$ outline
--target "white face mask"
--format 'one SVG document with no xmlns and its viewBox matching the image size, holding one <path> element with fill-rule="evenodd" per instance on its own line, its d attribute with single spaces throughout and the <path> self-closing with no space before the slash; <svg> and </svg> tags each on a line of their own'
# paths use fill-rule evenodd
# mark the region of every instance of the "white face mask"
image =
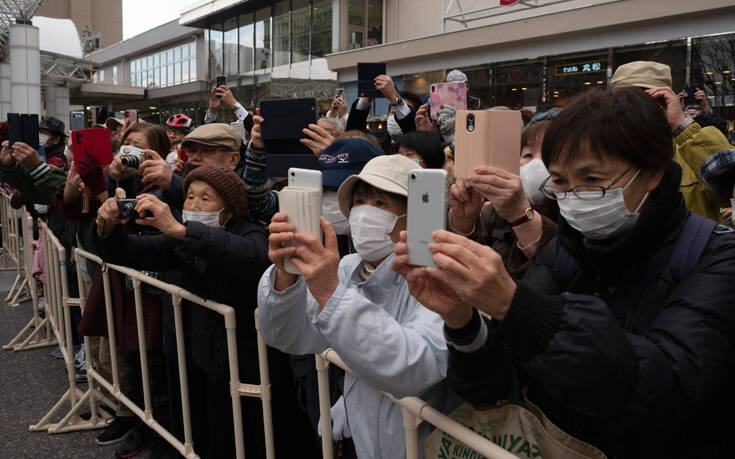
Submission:
<svg viewBox="0 0 735 459">
<path fill-rule="evenodd" d="M 131 154 L 139 153 L 143 150 L 139 148 L 131 145 L 122 145 L 118 151 L 118 155 Z"/>
<path fill-rule="evenodd" d="M 219 210 L 221 211 L 209 212 L 197 211 L 193 211 L 183 210 L 182 215 L 183 224 L 184 223 L 191 221 L 199 222 L 205 225 L 220 228 L 223 226 L 220 223 L 220 214 L 224 209 Z"/>
<path fill-rule="evenodd" d="M 622 232 L 634 225 L 639 216 L 638 212 L 647 199 L 649 193 L 646 193 L 634 212 L 629 212 L 624 199 L 624 192 L 637 177 L 640 172 L 640 168 L 624 188 L 608 189 L 602 198 L 593 200 L 584 200 L 571 193 L 567 193 L 565 198 L 558 200 L 560 212 L 563 218 L 575 229 L 580 232 L 587 238 L 595 240 L 605 239 Z M 583 196 L 589 192 L 578 192 Z"/>
<path fill-rule="evenodd" d="M 395 244 L 391 239 L 390 234 L 393 230 L 397 221 L 400 216 L 396 215 L 391 212 L 369 205 L 362 205 L 352 208 L 350 213 L 349 222 L 351 230 L 353 244 L 356 250 L 365 261 L 372 262 L 382 259 L 389 255 L 394 249 Z"/>
<path fill-rule="evenodd" d="M 34 204 L 34 208 L 38 214 L 47 214 L 48 212 L 48 205 L 38 204 Z"/>
<path fill-rule="evenodd" d="M 520 176 L 525 194 L 529 202 L 533 206 L 540 206 L 543 202 L 545 198 L 544 194 L 540 189 L 541 184 L 549 177 L 549 173 L 541 159 L 536 158 L 524 165 L 520 166 Z"/>
<path fill-rule="evenodd" d="M 332 191 L 324 191 L 322 198 L 322 216 L 331 224 L 338 235 L 345 235 L 350 234 L 350 226 L 348 220 L 340 210 L 336 192 Z"/>
<path fill-rule="evenodd" d="M 396 139 L 402 136 L 403 133 L 398 123 L 395 118 L 395 115 L 392 114 L 387 117 L 387 129 L 389 134 L 391 138 Z"/>
<path fill-rule="evenodd" d="M 45 146 L 50 137 L 48 135 L 44 134 L 39 134 L 39 145 Z"/>
</svg>

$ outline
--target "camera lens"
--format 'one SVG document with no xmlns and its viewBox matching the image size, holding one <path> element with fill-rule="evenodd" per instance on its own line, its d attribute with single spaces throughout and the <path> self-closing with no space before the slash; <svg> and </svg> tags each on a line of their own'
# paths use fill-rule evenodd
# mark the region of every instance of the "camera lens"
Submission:
<svg viewBox="0 0 735 459">
<path fill-rule="evenodd" d="M 415 174 L 411 174 L 411 179 L 415 180 L 416 178 Z"/>
<path fill-rule="evenodd" d="M 469 114 L 467 117 L 468 121 L 474 121 L 475 119 L 475 118 L 474 114 Z"/>
</svg>

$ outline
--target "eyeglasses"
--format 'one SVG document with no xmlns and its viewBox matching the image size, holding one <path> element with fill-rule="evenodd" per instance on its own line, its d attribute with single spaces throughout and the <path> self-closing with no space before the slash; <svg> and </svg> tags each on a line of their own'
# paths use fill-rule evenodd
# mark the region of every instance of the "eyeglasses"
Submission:
<svg viewBox="0 0 735 459">
<path fill-rule="evenodd" d="M 554 200 L 561 200 L 566 198 L 568 193 L 571 193 L 579 199 L 590 201 L 600 199 L 605 196 L 606 192 L 609 190 L 623 178 L 632 168 L 629 168 L 615 179 L 606 187 L 595 185 L 579 185 L 567 190 L 561 191 L 555 191 L 553 182 L 550 182 L 551 178 L 550 176 L 540 185 L 539 190 L 548 198 Z"/>
</svg>

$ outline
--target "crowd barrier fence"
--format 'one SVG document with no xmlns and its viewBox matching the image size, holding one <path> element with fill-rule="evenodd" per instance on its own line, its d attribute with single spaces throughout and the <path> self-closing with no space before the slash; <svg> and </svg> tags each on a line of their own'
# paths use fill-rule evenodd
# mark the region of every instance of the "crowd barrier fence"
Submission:
<svg viewBox="0 0 735 459">
<path fill-rule="evenodd" d="M 23 273 L 23 262 L 21 258 L 21 235 L 19 231 L 19 222 L 21 218 L 21 211 L 15 209 L 10 205 L 11 197 L 4 189 L 0 191 L 0 224 L 2 227 L 2 251 L 0 267 L 0 271 L 16 271 L 17 273 L 13 284 L 5 300 L 10 305 L 25 301 L 30 298 L 30 287 Z M 21 296 L 24 291 L 25 295 Z"/>
<path fill-rule="evenodd" d="M 267 459 L 275 459 L 271 405 L 271 393 L 266 346 L 257 327 L 257 309 L 255 313 L 259 367 L 261 378 L 260 384 L 248 384 L 240 382 L 239 374 L 235 311 L 232 307 L 202 298 L 180 287 L 166 283 L 130 268 L 103 262 L 97 255 L 76 248 L 74 252 L 80 284 L 82 279 L 81 263 L 85 257 L 103 266 L 103 281 L 112 374 L 112 382 L 106 379 L 92 367 L 89 339 L 85 337 L 85 344 L 87 352 L 87 373 L 90 385 L 97 382 L 186 458 L 197 458 L 193 442 L 184 336 L 182 300 L 206 308 L 223 316 L 226 331 L 230 386 L 235 437 L 236 458 L 244 459 L 243 416 L 240 396 L 260 398 L 262 403 L 266 452 Z M 173 305 L 184 433 L 184 443 L 167 430 L 154 418 L 153 413 L 144 327 L 142 290 L 141 284 L 152 286 L 170 295 Z M 116 345 L 114 318 L 109 274 L 111 270 L 131 278 L 133 284 L 143 390 L 143 407 L 139 406 L 120 390 L 119 366 Z M 86 305 L 86 295 L 81 288 L 80 304 L 83 309 Z"/>
<path fill-rule="evenodd" d="M 10 350 L 19 351 L 51 346 L 57 344 L 48 314 L 41 317 L 39 305 L 38 291 L 36 287 L 36 282 L 32 275 L 34 252 L 37 242 L 33 240 L 33 217 L 24 209 L 21 213 L 22 239 L 23 243 L 24 281 L 30 297 L 33 315 L 29 321 L 21 330 L 7 345 L 3 346 L 3 350 Z"/>
<path fill-rule="evenodd" d="M 474 450 L 489 459 L 518 459 L 516 456 L 461 424 L 453 420 L 432 407 L 426 402 L 416 397 L 406 397 L 398 399 L 387 393 L 380 391 L 383 395 L 401 408 L 405 433 L 407 459 L 419 459 L 420 451 L 418 427 L 424 420 L 436 428 L 447 433 Z M 323 459 L 333 459 L 334 455 L 332 439 L 328 369 L 330 363 L 338 366 L 347 372 L 352 372 L 341 359 L 335 350 L 330 348 L 321 353 L 315 355 L 319 390 L 319 402 L 321 422 Z"/>
</svg>

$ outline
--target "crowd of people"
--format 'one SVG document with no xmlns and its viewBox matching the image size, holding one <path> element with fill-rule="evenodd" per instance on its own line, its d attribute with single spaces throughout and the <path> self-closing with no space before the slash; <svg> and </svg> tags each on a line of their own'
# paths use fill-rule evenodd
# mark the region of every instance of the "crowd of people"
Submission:
<svg viewBox="0 0 735 459">
<path fill-rule="evenodd" d="M 109 129 L 114 157 L 108 168 L 90 157 L 74 160 L 64 122 L 47 116 L 40 122 L 39 151 L 22 142 L 1 144 L 0 180 L 13 189 L 13 202 L 44 221 L 69 251 L 75 246 L 96 253 L 106 262 L 127 266 L 235 309 L 241 381 L 260 382 L 254 310 L 259 308 L 259 327 L 268 350 L 277 458 L 321 457 L 318 393 L 313 355 L 333 347 L 352 372 L 330 367 L 332 430 L 342 458 L 404 458 L 406 449 L 401 409 L 380 393 L 419 397 L 448 415 L 463 401 L 482 411 L 501 405 L 520 389 L 560 430 L 611 457 L 726 457 L 734 424 L 728 420 L 735 398 L 728 388 L 735 376 L 735 261 L 735 215 L 735 149 L 727 138 L 726 124 L 713 113 L 702 90 L 696 93 L 699 106 L 686 106 L 672 84 L 670 67 L 653 62 L 635 62 L 619 66 L 608 89 L 587 89 L 559 108 L 523 113 L 518 175 L 491 164 L 477 166 L 466 179 L 454 178 L 456 107 L 442 106 L 435 120 L 421 95 L 398 90 L 388 74 L 375 78 L 375 87 L 390 104 L 386 129 L 366 129 L 373 100 L 362 97 L 349 104 L 342 93 L 335 96 L 327 113 L 305 129 L 301 142 L 318 157 L 323 179 L 321 237 L 299 231 L 277 203 L 284 179 L 266 174 L 269 155 L 262 128 L 267 122 L 258 108 L 246 109 L 225 85 L 212 89 L 203 121 L 176 114 L 162 125 L 111 118 L 97 127 Z M 194 448 L 202 458 L 234 457 L 235 449 L 225 330 L 222 316 L 183 300 L 183 316 Z M 148 286 L 143 291 L 145 333 L 154 416 L 169 431 L 184 441 L 174 313 L 171 296 Z M 406 232 L 409 174 L 420 167 L 448 172 L 447 228 L 433 232 L 430 248 L 436 268 L 410 265 Z M 85 381 L 86 359 L 81 337 L 90 337 L 90 358 L 98 373 L 111 380 L 102 267 L 85 259 L 83 286 L 69 275 L 70 296 L 86 291 L 87 307 L 73 319 L 78 380 Z M 122 393 L 142 406 L 140 355 L 132 280 L 110 271 L 112 305 Z M 114 415 L 96 440 L 99 445 L 117 444 L 116 457 L 175 457 L 175 451 L 122 404 L 106 407 Z M 261 402 L 247 397 L 242 400 L 246 457 L 266 457 Z M 40 249 L 35 256 L 34 277 L 44 283 L 44 259 Z M 215 120 L 223 108 L 243 129 Z M 479 100 L 468 97 L 468 106 L 481 110 L 510 110 L 506 107 L 479 107 Z M 133 199 L 134 212 L 122 213 L 119 199 Z M 125 156 L 143 155 L 137 167 L 128 167 Z M 425 440 L 433 427 L 423 422 L 418 435 Z M 457 69 L 445 81 L 468 81 Z M 283 265 L 286 258 L 300 271 L 295 275 Z"/>
</svg>

